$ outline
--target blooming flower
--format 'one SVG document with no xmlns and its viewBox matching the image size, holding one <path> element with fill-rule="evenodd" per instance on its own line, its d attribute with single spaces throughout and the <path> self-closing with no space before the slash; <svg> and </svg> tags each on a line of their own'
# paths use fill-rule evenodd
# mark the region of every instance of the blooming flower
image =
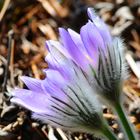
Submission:
<svg viewBox="0 0 140 140">
<path fill-rule="evenodd" d="M 59 71 L 51 69 L 46 71 L 47 77 L 47 78 L 42 81 L 27 77 L 26 76 L 22 77 L 22 79 L 30 90 L 22 89 L 16 89 L 14 92 L 14 96 L 11 100 L 11 101 L 16 103 L 29 109 L 34 112 L 33 117 L 42 121 L 45 123 L 48 123 L 56 127 L 59 127 L 73 131 L 82 131 L 91 133 L 95 132 L 99 132 L 100 129 L 103 129 L 104 123 L 104 121 L 102 115 L 102 111 L 101 106 L 98 102 L 97 97 L 93 94 L 94 91 L 88 82 L 83 72 L 76 64 L 72 63 L 71 64 L 72 70 L 69 70 L 69 74 L 71 75 L 72 79 L 70 80 L 64 78 Z"/>
<path fill-rule="evenodd" d="M 60 36 L 61 40 L 60 42 L 50 40 L 45 43 L 49 52 L 45 59 L 49 65 L 49 69 L 45 70 L 46 76 L 45 80 L 37 80 L 32 78 L 26 77 L 22 77 L 22 79 L 30 90 L 22 89 L 16 89 L 13 94 L 12 102 L 19 104 L 25 107 L 33 112 L 33 117 L 37 119 L 41 120 L 46 123 L 63 128 L 74 131 L 83 131 L 92 132 L 93 130 L 98 132 L 103 130 L 105 123 L 102 114 L 101 103 L 98 102 L 97 95 L 98 94 L 102 96 L 107 100 L 112 103 L 119 100 L 120 96 L 121 85 L 125 75 L 124 61 L 123 57 L 122 44 L 120 39 L 113 39 L 110 34 L 108 29 L 104 22 L 96 15 L 92 8 L 88 8 L 88 14 L 90 19 L 81 29 L 79 34 L 74 31 L 70 29 L 66 30 L 62 28 L 59 29 Z"/>
</svg>

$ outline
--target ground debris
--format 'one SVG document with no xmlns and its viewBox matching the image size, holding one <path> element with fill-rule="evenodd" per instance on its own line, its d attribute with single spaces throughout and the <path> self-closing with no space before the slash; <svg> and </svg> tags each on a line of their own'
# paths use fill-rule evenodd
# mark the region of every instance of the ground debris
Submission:
<svg viewBox="0 0 140 140">
<path fill-rule="evenodd" d="M 48 66 L 44 59 L 47 54 L 47 50 L 45 48 L 45 40 L 51 39 L 56 40 L 58 39 L 58 27 L 69 27 L 79 32 L 81 26 L 85 24 L 87 20 L 86 8 L 91 5 L 107 24 L 113 36 L 122 36 L 127 47 L 126 56 L 130 70 L 130 78 L 125 82 L 124 89 L 125 96 L 126 98 L 124 103 L 129 114 L 131 122 L 135 124 L 137 130 L 140 134 L 140 76 L 139 72 L 140 64 L 140 4 L 138 0 L 101 0 L 97 1 L 87 0 L 35 0 L 13 0 L 15 1 L 5 0 L 5 2 L 0 4 L 1 11 L 0 16 L 1 25 L 0 34 L 0 106 L 0 140 L 99 140 L 99 139 L 87 134 L 66 132 L 58 128 L 56 130 L 52 127 L 34 120 L 31 117 L 31 113 L 25 109 L 16 106 L 10 103 L 10 96 L 11 98 L 13 88 L 18 87 L 23 88 L 25 86 L 19 77 L 23 75 L 34 77 L 38 79 L 43 79 L 45 75 L 42 70 L 48 67 Z M 116 117 L 108 108 L 104 107 L 103 109 L 104 115 L 110 125 L 119 138 L 123 140 L 123 134 L 119 131 L 119 126 L 116 122 Z M 7 33 L 12 30 L 12 37 Z M 8 45 L 8 41 L 12 42 Z M 10 52 L 9 50 L 9 46 L 11 46 Z M 7 2 L 6 6 L 3 4 Z"/>
</svg>

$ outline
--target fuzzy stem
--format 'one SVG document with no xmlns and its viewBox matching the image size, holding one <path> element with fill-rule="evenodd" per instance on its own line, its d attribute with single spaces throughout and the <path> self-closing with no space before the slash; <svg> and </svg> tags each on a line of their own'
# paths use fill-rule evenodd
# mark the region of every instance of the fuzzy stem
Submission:
<svg viewBox="0 0 140 140">
<path fill-rule="evenodd" d="M 128 137 L 128 140 L 138 140 L 136 137 L 134 132 L 133 129 L 129 123 L 128 119 L 127 118 L 124 110 L 123 109 L 123 108 L 120 103 L 118 103 L 115 105 L 115 109 L 117 113 L 120 120 L 121 124 L 124 129 L 124 130 Z"/>
<path fill-rule="evenodd" d="M 107 139 L 110 140 L 118 140 L 116 136 L 113 134 L 109 128 L 105 126 L 103 130 L 102 131 L 102 132 Z"/>
</svg>

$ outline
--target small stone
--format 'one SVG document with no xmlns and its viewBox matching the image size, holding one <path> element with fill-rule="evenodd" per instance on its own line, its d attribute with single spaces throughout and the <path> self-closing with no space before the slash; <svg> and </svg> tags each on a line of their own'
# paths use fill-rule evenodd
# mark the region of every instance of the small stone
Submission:
<svg viewBox="0 0 140 140">
<path fill-rule="evenodd" d="M 0 68 L 0 75 L 2 75 L 4 73 L 4 69 L 2 68 Z"/>
<path fill-rule="evenodd" d="M 39 124 L 35 122 L 34 122 L 33 121 L 32 126 L 34 128 L 39 126 Z"/>
<path fill-rule="evenodd" d="M 124 135 L 121 131 L 118 135 L 118 138 L 121 140 L 125 139 L 124 138 Z"/>
</svg>

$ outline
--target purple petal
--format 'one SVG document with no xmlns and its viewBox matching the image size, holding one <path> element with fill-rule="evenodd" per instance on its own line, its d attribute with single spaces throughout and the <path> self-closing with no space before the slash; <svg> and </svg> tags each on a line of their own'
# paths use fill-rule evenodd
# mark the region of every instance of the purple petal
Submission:
<svg viewBox="0 0 140 140">
<path fill-rule="evenodd" d="M 96 27 L 93 23 L 89 21 L 88 23 L 81 28 L 80 34 L 86 49 L 88 50 L 86 51 L 90 54 L 89 55 L 93 61 L 94 66 L 96 66 L 98 62 L 98 47 L 100 47 L 104 49 L 105 49 L 104 43 L 102 38 Z"/>
<path fill-rule="evenodd" d="M 50 81 L 58 86 L 61 85 L 61 86 L 65 85 L 65 80 L 60 73 L 61 72 L 59 72 L 56 70 L 47 69 L 49 70 L 45 71 L 47 76 L 46 78 L 49 82 Z"/>
<path fill-rule="evenodd" d="M 40 92 L 35 92 L 30 90 L 22 89 L 17 89 L 13 91 L 14 96 L 11 100 L 11 102 L 18 104 L 34 112 L 41 113 L 46 112 L 47 104 L 49 103 L 48 98 L 46 94 L 38 93 Z"/>
<path fill-rule="evenodd" d="M 51 70 L 57 70 L 62 76 L 63 74 L 64 79 L 67 80 L 71 78 L 71 75 L 72 71 L 71 73 L 72 69 L 70 67 L 70 62 L 65 62 L 65 64 L 63 60 L 62 62 L 60 59 L 58 61 L 54 59 L 54 58 L 51 54 L 48 54 L 47 58 L 46 56 L 46 59 L 49 64 L 49 68 L 53 69 Z M 45 72 L 49 70 L 47 69 L 45 70 L 43 71 Z"/>
<path fill-rule="evenodd" d="M 46 56 L 45 60 L 48 62 L 49 66 L 49 68 L 53 69 L 51 70 L 56 70 L 60 72 L 63 76 L 65 79 L 70 79 L 71 75 L 71 69 L 70 65 L 71 67 L 71 62 L 72 60 L 66 58 L 58 49 L 54 48 L 52 48 L 50 53 Z"/>
<path fill-rule="evenodd" d="M 94 20 L 97 16 L 97 15 L 94 9 L 92 8 L 88 8 L 87 11 L 88 17 L 92 20 Z"/>
<path fill-rule="evenodd" d="M 53 54 L 48 53 L 46 57 L 45 56 L 45 60 L 48 64 L 48 67 L 52 69 L 56 69 L 58 66 L 58 64 L 52 55 Z M 48 68 L 47 67 L 47 69 L 48 69 Z"/>
<path fill-rule="evenodd" d="M 62 64 L 66 62 L 64 61 L 67 61 L 66 57 L 64 57 L 64 55 L 57 50 L 58 49 L 53 48 L 53 51 L 49 52 L 45 58 L 45 61 L 48 63 L 49 67 L 50 68 L 55 69 L 59 67 L 61 66 L 59 65 L 64 65 Z"/>
<path fill-rule="evenodd" d="M 61 85 L 55 85 L 58 84 L 53 82 L 55 81 L 51 81 L 46 79 L 42 81 L 42 86 L 44 90 L 44 93 L 45 91 L 48 95 L 49 96 L 54 98 L 54 97 L 63 101 L 66 101 L 67 103 L 67 96 L 63 93 L 62 89 L 65 87 Z"/>
<path fill-rule="evenodd" d="M 69 79 L 71 71 L 70 69 L 71 69 L 70 67 L 71 59 L 66 57 L 67 56 L 63 56 L 65 55 L 61 53 L 60 50 L 56 49 L 58 48 L 53 46 L 54 45 L 49 45 L 50 49 L 50 51 L 48 55 L 47 55 L 45 59 L 49 65 L 49 68 L 53 69 L 51 70 L 56 70 L 60 72 L 65 78 L 65 79 Z"/>
<path fill-rule="evenodd" d="M 88 15 L 89 17 L 93 22 L 97 28 L 101 35 L 103 39 L 106 43 L 110 43 L 112 39 L 111 35 L 107 26 L 102 19 L 99 18 L 96 14 L 93 8 L 88 8 L 87 12 L 88 10 Z"/>
<path fill-rule="evenodd" d="M 58 51 L 66 57 L 69 58 L 71 57 L 66 49 L 62 44 L 57 41 L 49 40 L 50 41 L 46 41 L 46 46 L 48 50 L 51 54 L 55 56 L 55 50 L 57 50 Z"/>
<path fill-rule="evenodd" d="M 44 92 L 48 93 L 50 95 L 58 98 L 62 100 L 66 100 L 67 102 L 67 96 L 64 94 L 62 89 L 65 89 L 68 83 L 69 82 L 65 79 L 64 78 L 60 73 L 61 72 L 59 72 L 55 70 L 47 70 L 46 73 L 47 75 L 46 80 L 45 78 L 42 82 L 42 86 L 44 90 Z"/>
<path fill-rule="evenodd" d="M 42 92 L 43 91 L 41 87 L 41 80 L 36 79 L 29 77 L 25 76 L 21 76 L 20 78 L 30 90 L 38 92 Z"/>
<path fill-rule="evenodd" d="M 74 62 L 81 67 L 81 68 L 86 69 L 87 65 L 87 59 L 85 55 L 83 53 L 76 45 L 72 39 L 70 35 L 65 29 L 61 28 L 59 28 L 60 35 L 63 42 L 64 47 L 65 46 L 69 53 L 72 57 Z"/>
<path fill-rule="evenodd" d="M 83 43 L 79 34 L 71 29 L 68 29 L 68 31 L 73 41 L 79 49 L 80 50 L 84 52 L 85 54 L 86 52 L 86 50 Z"/>
<path fill-rule="evenodd" d="M 52 67 L 50 68 L 54 68 L 54 69 L 59 67 L 65 63 L 68 63 L 66 62 L 70 59 L 66 58 L 69 56 L 65 56 L 68 54 L 66 53 L 65 55 L 65 51 L 62 53 L 61 50 L 57 49 L 56 45 L 58 44 L 59 45 L 61 44 L 55 43 L 57 42 L 47 41 L 49 42 L 45 42 L 48 44 L 49 48 L 49 52 L 45 59 L 48 63 L 49 64 L 49 68 Z M 63 49 L 65 50 L 65 48 Z"/>
</svg>

